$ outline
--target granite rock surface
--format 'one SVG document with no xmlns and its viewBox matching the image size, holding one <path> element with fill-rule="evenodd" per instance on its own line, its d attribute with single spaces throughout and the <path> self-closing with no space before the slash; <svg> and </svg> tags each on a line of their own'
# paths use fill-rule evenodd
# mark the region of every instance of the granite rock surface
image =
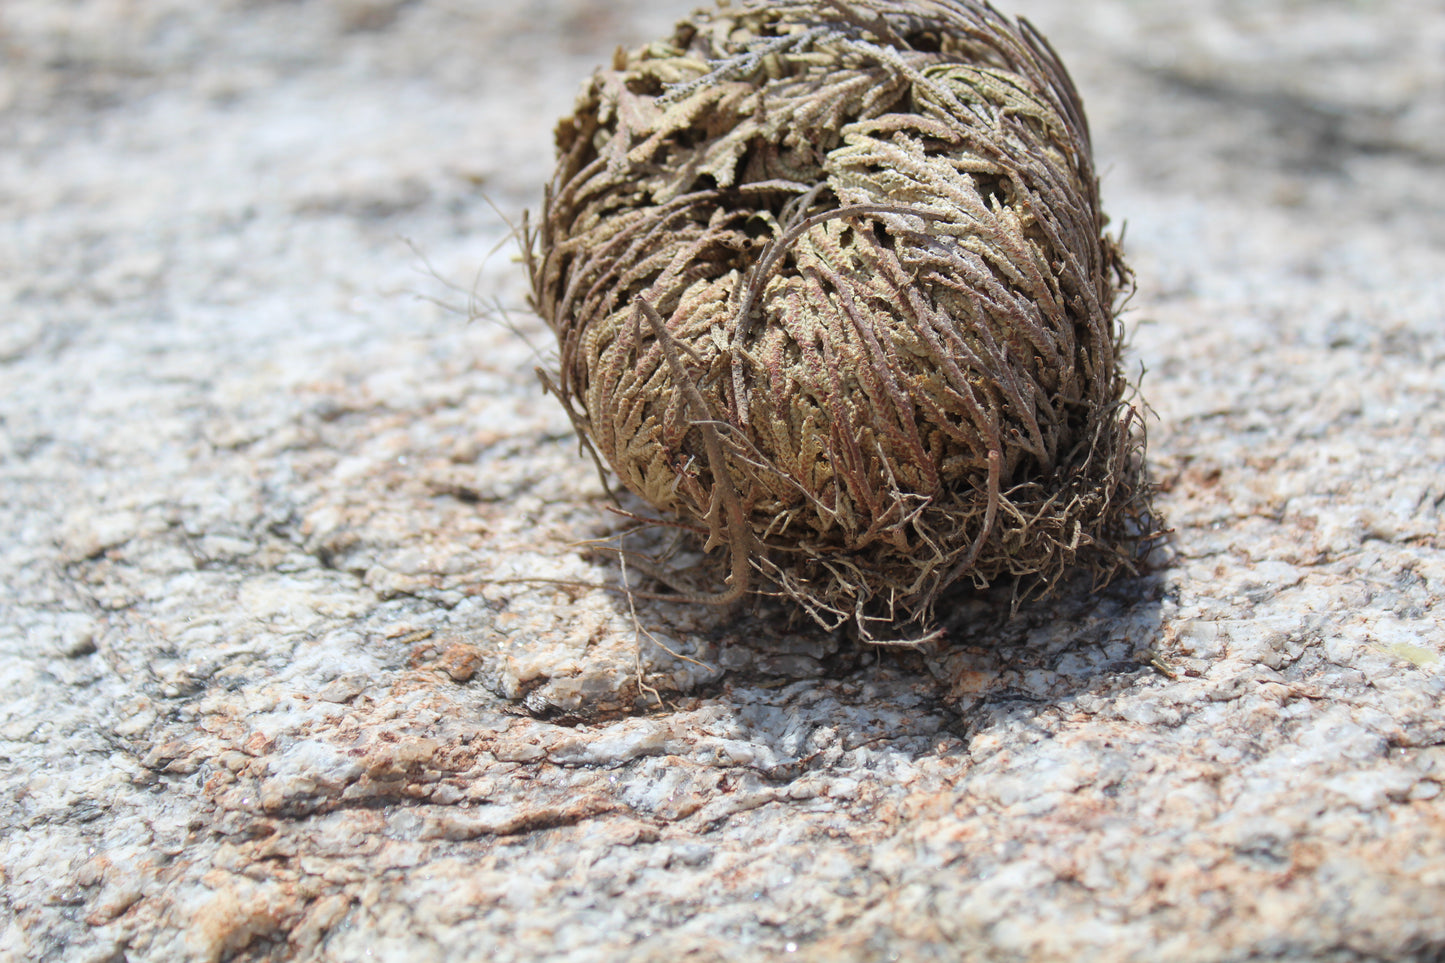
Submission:
<svg viewBox="0 0 1445 963">
<path fill-rule="evenodd" d="M 1445 948 L 1445 22 L 1433 0 L 1017 1 L 1073 69 L 1091 114 L 1105 199 L 1141 279 L 1126 319 L 1149 405 L 1152 468 L 1174 537 L 1149 572 L 1095 592 L 1084 584 L 1011 615 L 1007 589 L 958 602 L 945 644 L 922 651 L 865 648 L 765 602 L 727 615 L 560 583 L 618 584 L 626 573 L 591 543 L 624 530 L 564 416 L 531 374 L 548 356 L 548 333 L 528 313 L 508 221 L 537 204 L 550 167 L 550 124 L 613 45 L 660 37 L 688 4 L 618 0 L 147 0 L 5 0 L 0 17 L 0 961 L 599 960 L 1437 960 Z"/>
</svg>

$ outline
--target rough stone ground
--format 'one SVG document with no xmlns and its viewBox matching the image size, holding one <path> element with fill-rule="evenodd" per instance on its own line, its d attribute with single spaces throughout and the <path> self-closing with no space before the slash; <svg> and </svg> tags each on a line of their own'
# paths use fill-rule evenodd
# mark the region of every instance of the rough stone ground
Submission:
<svg viewBox="0 0 1445 963">
<path fill-rule="evenodd" d="M 616 581 L 616 565 L 578 543 L 617 531 L 590 465 L 530 372 L 546 333 L 521 310 L 505 325 L 464 321 L 469 296 L 504 307 L 523 301 L 502 218 L 534 205 L 549 167 L 549 124 L 612 45 L 658 36 L 687 4 L 626 0 L 4 0 L 0 25 L 0 960 L 112 960 L 1352 960 L 1445 958 L 1445 538 L 1445 23 L 1434 0 L 1358 0 L 1018 0 L 1065 54 L 1091 107 L 1106 197 L 1142 279 L 1128 319 L 1153 410 L 1152 460 L 1176 541 L 1156 572 L 1091 597 L 1086 585 L 1008 621 L 1006 594 L 959 604 L 948 645 L 927 653 L 862 651 L 765 605 L 725 619 L 712 612 L 640 602 L 641 641 L 624 600 L 606 592 L 498 582 L 514 576 Z"/>
</svg>

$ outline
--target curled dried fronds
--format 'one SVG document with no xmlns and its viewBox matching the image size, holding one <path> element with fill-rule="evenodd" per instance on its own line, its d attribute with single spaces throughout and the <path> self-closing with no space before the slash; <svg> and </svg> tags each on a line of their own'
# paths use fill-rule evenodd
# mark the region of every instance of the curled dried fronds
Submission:
<svg viewBox="0 0 1445 963">
<path fill-rule="evenodd" d="M 596 74 L 556 133 L 560 161 L 528 253 L 535 307 L 558 335 L 561 364 L 550 383 L 587 441 L 629 490 L 732 555 L 729 587 L 703 600 L 727 601 L 762 583 L 791 596 L 821 621 L 889 619 L 931 628 L 938 595 L 953 584 L 1022 576 L 1046 588 L 1072 567 L 1085 565 L 1103 578 L 1130 564 L 1149 519 L 1141 421 L 1125 397 L 1116 309 L 1130 277 L 1103 225 L 1086 123 L 1076 90 L 1054 52 L 1028 24 L 1014 24 L 978 0 L 749 0 L 683 21 L 671 39 L 624 55 Z"/>
</svg>

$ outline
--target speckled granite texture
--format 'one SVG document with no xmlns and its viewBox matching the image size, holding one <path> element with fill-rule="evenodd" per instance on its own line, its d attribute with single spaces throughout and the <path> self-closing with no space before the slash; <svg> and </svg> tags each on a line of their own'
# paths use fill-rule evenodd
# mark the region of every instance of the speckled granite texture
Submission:
<svg viewBox="0 0 1445 963">
<path fill-rule="evenodd" d="M 1156 572 L 1091 596 L 1086 585 L 1009 620 L 1007 593 L 958 603 L 947 645 L 925 652 L 865 651 L 764 604 L 735 614 L 640 602 L 599 591 L 505 581 L 523 577 L 615 582 L 618 566 L 582 543 L 620 529 L 562 414 L 530 373 L 548 335 L 527 313 L 503 218 L 535 205 L 550 167 L 549 124 L 612 45 L 657 37 L 688 5 L 630 0 L 146 0 L 3 0 L 0 25 L 0 959 L 61 961 L 624 960 L 1437 960 L 1445 959 L 1445 403 L 1445 22 L 1435 1 L 1019 0 L 1073 68 L 1092 114 L 1106 201 L 1141 277 L 1127 321 L 1151 406 L 1152 464 L 1176 538 Z M 510 311 L 508 324 L 465 321 L 470 300 Z"/>
</svg>

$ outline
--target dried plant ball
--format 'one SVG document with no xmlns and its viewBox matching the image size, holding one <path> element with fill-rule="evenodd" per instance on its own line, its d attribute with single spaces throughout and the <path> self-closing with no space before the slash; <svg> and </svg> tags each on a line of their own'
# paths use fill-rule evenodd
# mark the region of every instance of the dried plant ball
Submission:
<svg viewBox="0 0 1445 963">
<path fill-rule="evenodd" d="M 548 380 L 592 448 L 627 488 L 730 560 L 710 601 L 727 601 L 751 590 L 783 592 L 827 625 L 855 616 L 869 638 L 883 619 L 916 636 L 932 630 L 939 594 L 960 581 L 980 586 L 1005 578 L 1044 591 L 1077 566 L 1105 579 L 1134 560 L 1150 520 L 1140 417 L 1126 399 L 1117 311 L 1129 274 L 1104 228 L 1085 117 L 1068 73 L 1040 34 L 974 0 L 749 0 L 694 14 L 668 40 L 616 55 L 611 68 L 598 71 L 557 130 L 558 166 L 527 248 L 535 307 L 559 338 L 560 366 Z"/>
</svg>

